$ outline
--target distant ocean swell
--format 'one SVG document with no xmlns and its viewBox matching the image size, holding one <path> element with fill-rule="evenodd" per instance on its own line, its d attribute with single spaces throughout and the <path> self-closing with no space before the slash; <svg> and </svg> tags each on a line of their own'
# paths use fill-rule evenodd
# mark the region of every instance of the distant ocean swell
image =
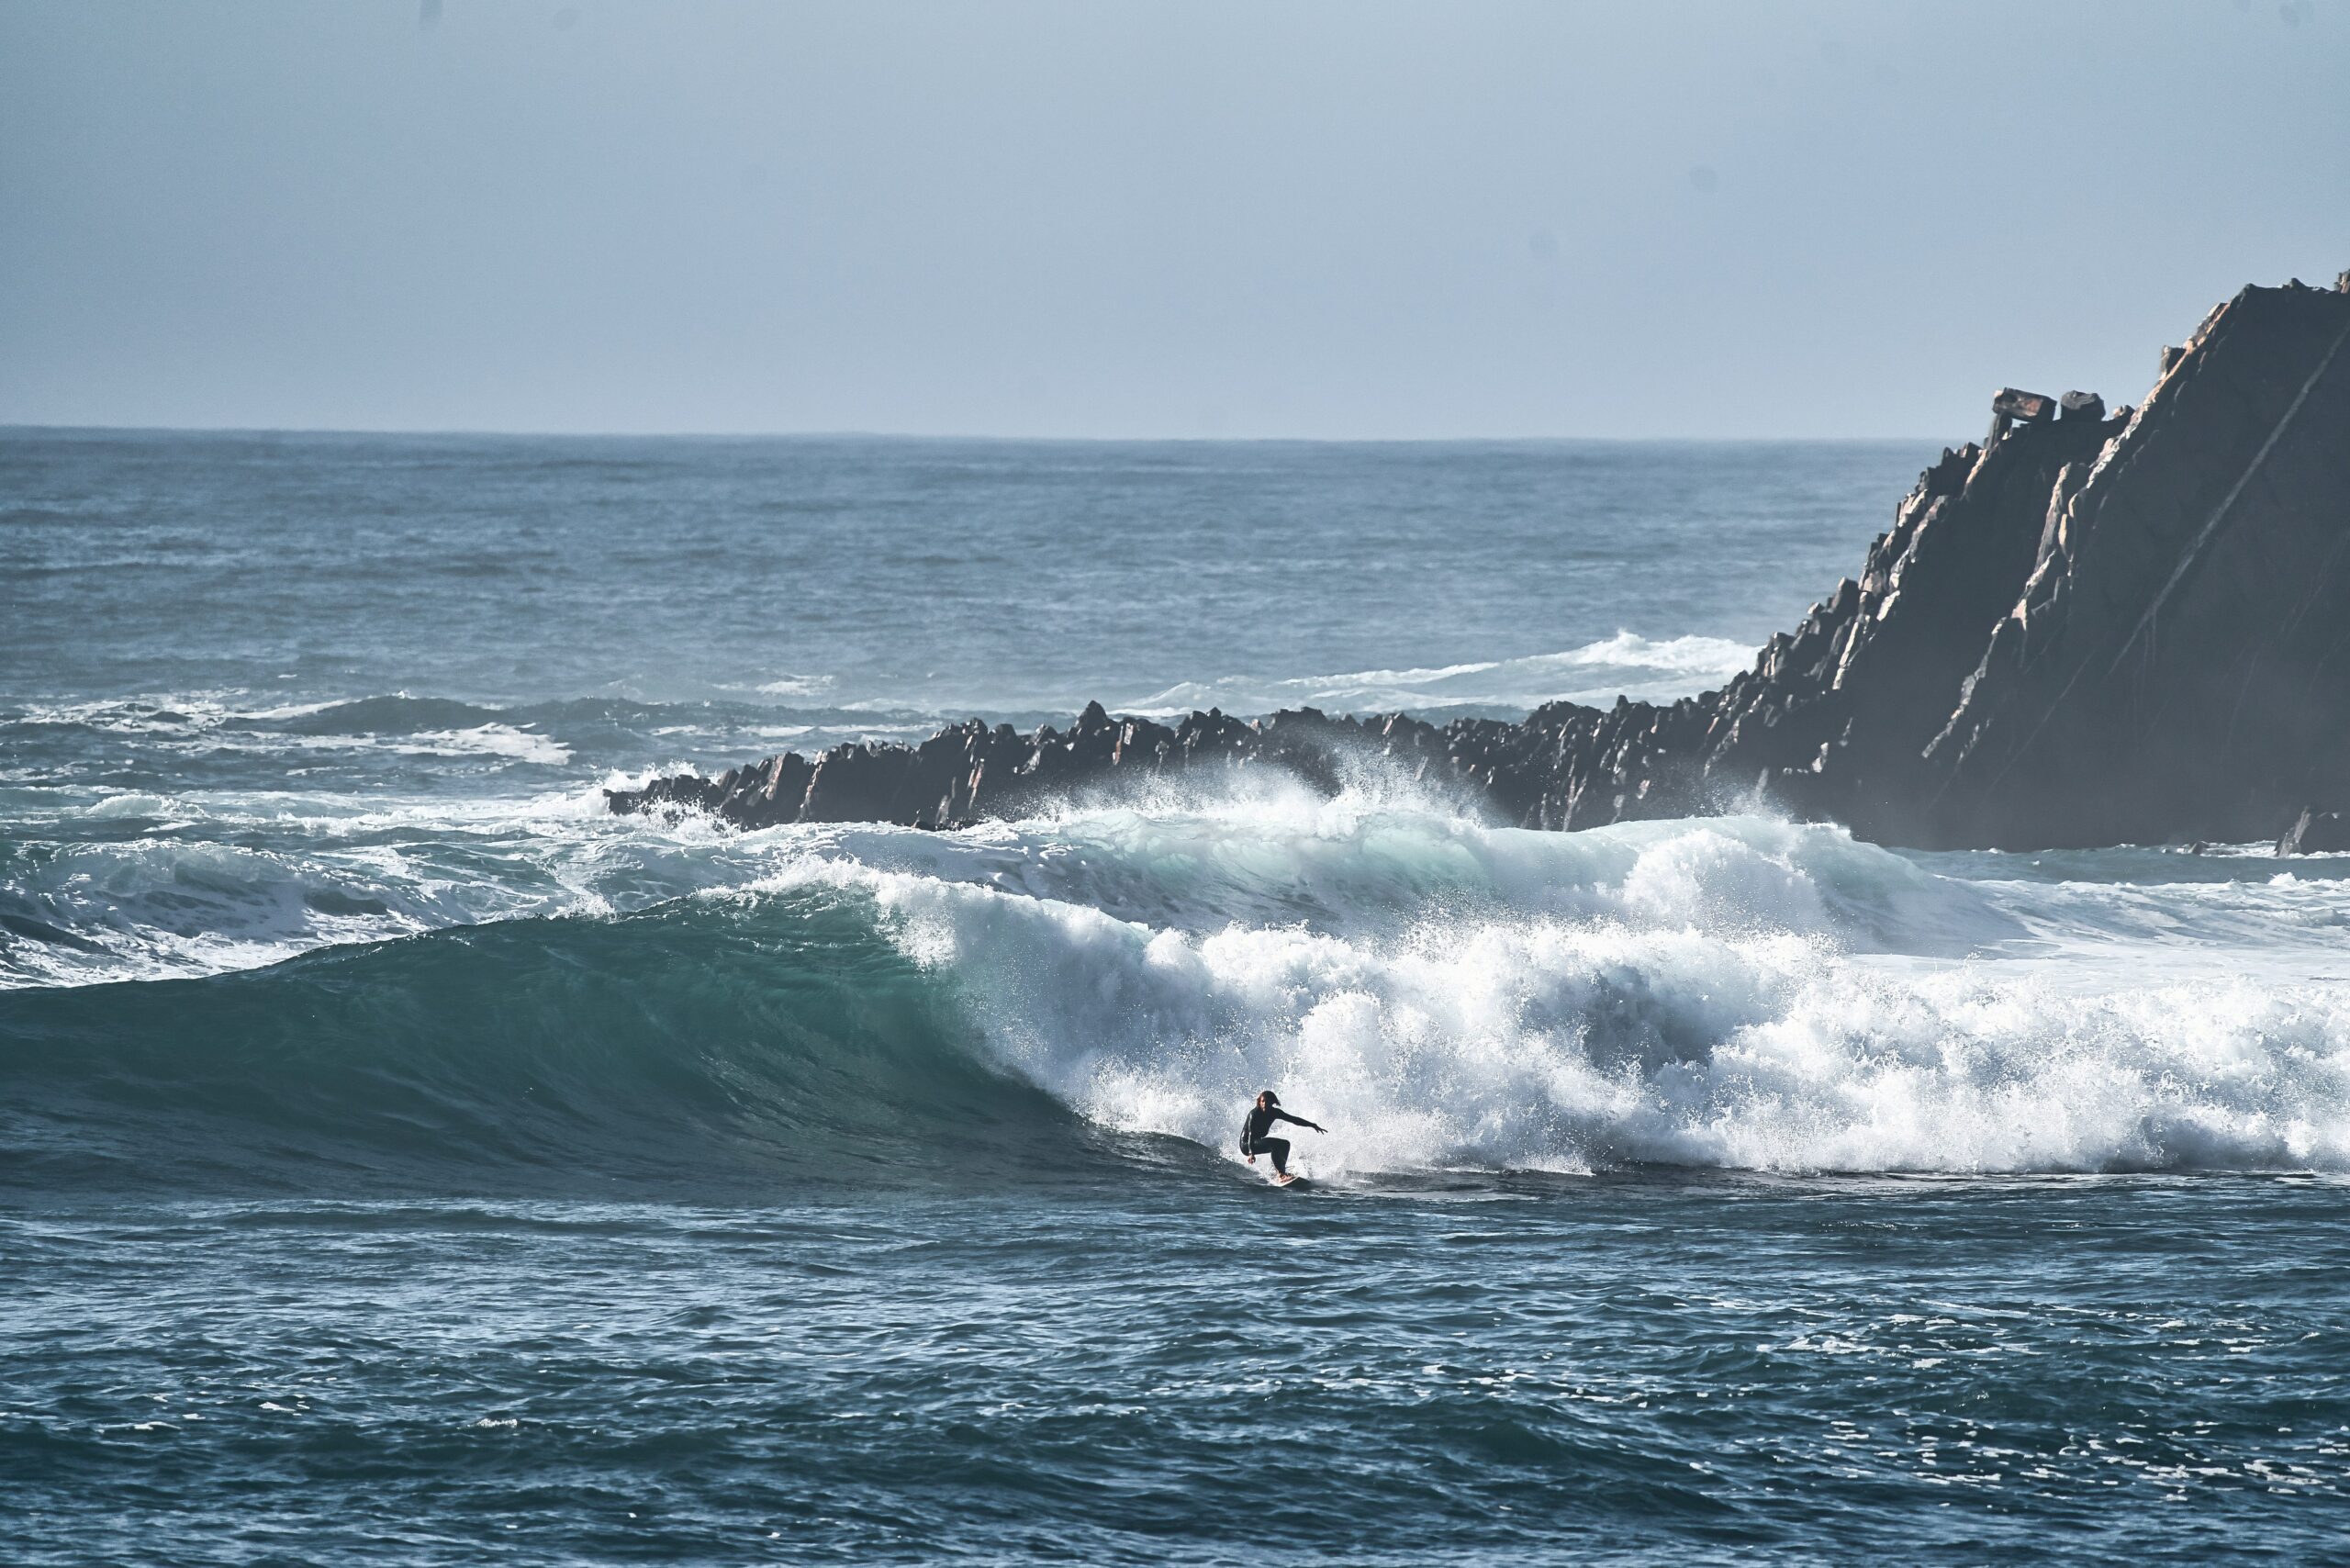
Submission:
<svg viewBox="0 0 2350 1568">
<path fill-rule="evenodd" d="M 1741 641 L 1695 634 L 1656 640 L 1624 631 L 1562 652 L 1436 666 L 1309 675 L 1231 675 L 1106 693 L 1085 686 L 1036 683 L 976 702 L 932 679 L 811 673 L 708 687 L 693 698 L 650 701 L 612 695 L 503 705 L 397 692 L 337 700 L 289 702 L 263 688 L 28 701 L 0 709 L 0 731 L 14 745 L 43 747 L 84 760 L 142 743 L 181 769 L 229 753 L 278 757 L 363 749 L 385 756 L 480 758 L 553 768 L 571 762 L 576 748 L 640 747 L 648 736 L 737 745 L 761 738 L 819 745 L 867 734 L 916 734 L 979 710 L 1007 718 L 1065 720 L 1098 698 L 1120 711 L 1169 717 L 1212 707 L 1248 715 L 1308 703 L 1337 711 L 1479 711 L 1514 715 L 1550 700 L 1608 703 L 1617 694 L 1667 699 L 1726 680 L 1752 663 L 1753 650 Z"/>
<path fill-rule="evenodd" d="M 866 828 L 756 835 L 724 846 L 731 886 L 678 891 L 633 913 L 532 915 L 310 952 L 270 967 L 185 979 L 0 992 L 0 1180 L 298 1188 L 329 1171 L 399 1182 L 588 1188 L 617 1182 L 858 1184 L 933 1171 L 1025 1181 L 1072 1161 L 1094 1170 L 1173 1159 L 1213 1170 L 1248 1093 L 1270 1085 L 1333 1130 L 1299 1140 L 1315 1173 L 1338 1181 L 1424 1170 L 1590 1171 L 1642 1163 L 1797 1172 L 2350 1168 L 2350 982 L 2301 973 L 2181 969 L 2153 980 L 2126 897 L 2102 907 L 2081 885 L 1966 882 L 1827 830 L 1740 819 L 1551 836 L 1486 829 L 1408 800 L 1293 798 L 1082 813 L 960 836 Z M 2171 903 L 2223 932 L 2249 900 L 2286 912 L 2301 890 L 2229 883 Z M 2062 923 L 2077 941 L 2061 957 L 1960 959 Z M 2098 939 L 2135 957 L 2101 967 Z"/>
</svg>

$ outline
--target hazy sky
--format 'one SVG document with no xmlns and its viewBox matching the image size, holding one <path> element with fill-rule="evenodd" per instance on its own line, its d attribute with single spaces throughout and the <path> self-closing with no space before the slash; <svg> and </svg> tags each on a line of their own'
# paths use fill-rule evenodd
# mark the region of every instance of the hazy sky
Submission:
<svg viewBox="0 0 2350 1568">
<path fill-rule="evenodd" d="M 2136 398 L 2169 342 L 2244 281 L 2329 283 L 2350 261 L 2350 0 L 1963 0 L 1959 3 L 1327 4 L 649 4 L 634 0 L 0 0 L 0 422 L 431 429 L 1343 436 L 1978 434 L 1998 385 Z"/>
</svg>

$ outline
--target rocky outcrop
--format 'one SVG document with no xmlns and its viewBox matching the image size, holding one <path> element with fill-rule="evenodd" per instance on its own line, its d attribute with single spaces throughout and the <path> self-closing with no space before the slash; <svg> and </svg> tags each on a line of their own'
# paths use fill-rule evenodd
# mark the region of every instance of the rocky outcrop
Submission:
<svg viewBox="0 0 2350 1568">
<path fill-rule="evenodd" d="M 1027 812 L 1051 798 L 1221 769 L 1279 768 L 1327 790 L 1367 762 L 1473 798 L 1501 822 L 1557 830 L 1756 804 L 1847 823 L 1865 838 L 1915 846 L 2023 847 L 2277 837 L 2304 812 L 2350 804 L 2350 291 L 2248 288 L 2213 312 L 2183 348 L 2165 350 L 2161 380 L 2141 406 L 2108 415 L 2098 397 L 2000 391 L 1987 440 L 1948 452 L 1922 475 L 1863 565 L 1722 689 L 1671 704 L 1546 705 L 1521 722 L 1286 712 L 1248 722 L 1212 711 L 1170 725 L 1089 707 L 1070 728 L 1021 733 L 971 720 L 915 745 L 845 745 L 811 760 L 787 754 L 710 778 L 686 775 L 610 794 L 612 809 L 700 808 L 747 828 L 803 821 L 878 820 L 936 825 Z"/>
<path fill-rule="evenodd" d="M 2049 534 L 2014 604 L 1991 630 L 1985 651 L 1926 758 L 1931 794 L 1918 802 L 1919 834 L 1945 843 L 2085 845 L 2197 837 L 2232 842 L 2276 835 L 2304 805 L 2350 802 L 2350 293 L 2296 287 L 2247 290 L 2210 316 L 2125 428 L 2081 476 L 2052 494 Z"/>
</svg>

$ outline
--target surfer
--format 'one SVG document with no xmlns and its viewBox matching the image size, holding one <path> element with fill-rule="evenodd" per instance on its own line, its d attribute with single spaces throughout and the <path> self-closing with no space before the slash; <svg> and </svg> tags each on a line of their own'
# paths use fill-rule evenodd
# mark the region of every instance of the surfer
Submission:
<svg viewBox="0 0 2350 1568">
<path fill-rule="evenodd" d="M 1270 1090 L 1260 1092 L 1245 1119 L 1240 1140 L 1241 1150 L 1253 1166 L 1259 1154 L 1270 1155 L 1276 1173 L 1275 1181 L 1284 1184 L 1295 1179 L 1288 1172 L 1286 1163 L 1291 1146 L 1288 1140 L 1267 1136 L 1277 1120 L 1292 1123 L 1319 1132 L 1327 1131 L 1317 1124 L 1279 1109 L 1278 1096 Z"/>
</svg>

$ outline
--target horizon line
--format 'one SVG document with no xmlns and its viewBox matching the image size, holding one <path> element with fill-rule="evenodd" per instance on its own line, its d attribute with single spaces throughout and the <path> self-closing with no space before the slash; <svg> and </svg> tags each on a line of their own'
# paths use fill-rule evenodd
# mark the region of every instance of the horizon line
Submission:
<svg viewBox="0 0 2350 1568">
<path fill-rule="evenodd" d="M 1165 434 L 1057 435 L 880 431 L 854 429 L 664 431 L 594 430 L 543 430 L 455 426 L 202 425 L 52 423 L 0 420 L 0 435 L 118 435 L 465 438 L 496 440 L 811 441 L 1062 444 L 1516 445 L 1553 443 L 1681 444 L 1797 444 L 1931 442 L 1944 438 L 1897 434 L 1811 435 L 1583 435 L 1555 433 L 1382 436 L 1243 434 Z"/>
</svg>

